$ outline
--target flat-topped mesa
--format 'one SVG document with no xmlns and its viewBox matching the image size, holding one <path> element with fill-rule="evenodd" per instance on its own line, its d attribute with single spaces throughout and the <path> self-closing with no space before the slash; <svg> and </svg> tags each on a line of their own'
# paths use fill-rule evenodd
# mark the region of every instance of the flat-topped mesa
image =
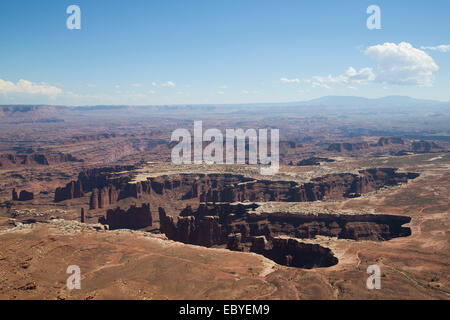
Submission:
<svg viewBox="0 0 450 320">
<path fill-rule="evenodd" d="M 303 166 L 320 165 L 321 162 L 332 163 L 330 162 L 335 162 L 335 160 L 327 158 L 321 157 L 308 157 L 310 158 L 303 159 L 299 161 L 294 165 L 299 166 Z M 293 165 L 292 163 L 291 165 Z"/>
<path fill-rule="evenodd" d="M 354 142 L 339 142 L 328 144 L 327 151 L 340 153 L 358 151 L 370 149 L 372 147 L 383 147 L 393 145 L 403 145 L 404 141 L 400 138 L 396 137 L 380 137 L 377 143 L 370 144 L 364 141 Z"/>
<path fill-rule="evenodd" d="M 152 225 L 152 217 L 150 209 L 150 204 L 143 204 L 142 207 L 131 206 L 127 211 L 123 210 L 119 208 L 113 209 L 109 209 L 106 214 L 106 218 L 101 216 L 99 219 L 99 223 L 109 225 L 109 229 L 138 229 L 145 228 Z"/>
<path fill-rule="evenodd" d="M 58 188 L 55 193 L 55 202 L 81 197 L 87 192 L 92 192 L 90 202 L 90 209 L 104 208 L 128 197 L 140 199 L 147 195 L 168 197 L 179 200 L 197 199 L 201 202 L 238 202 L 251 201 L 266 202 L 270 201 L 283 202 L 298 202 L 341 199 L 347 197 L 356 197 L 368 192 L 376 190 L 384 186 L 394 186 L 417 177 L 416 173 L 397 173 L 395 168 L 379 168 L 362 170 L 357 174 L 346 173 L 338 174 L 331 174 L 315 178 L 306 183 L 302 184 L 292 181 L 257 180 L 240 175 L 226 174 L 182 174 L 151 177 L 143 181 L 132 181 L 132 174 L 115 174 L 115 168 L 109 170 L 95 169 L 81 173 L 78 180 L 70 183 L 64 188 Z"/>
<path fill-rule="evenodd" d="M 411 143 L 411 147 L 412 151 L 418 153 L 440 152 L 444 149 L 443 148 L 432 141 L 415 141 Z"/>
<path fill-rule="evenodd" d="M 65 187 L 60 187 L 56 188 L 54 201 L 57 202 L 83 197 L 87 193 L 92 191 L 95 189 L 100 189 L 114 185 L 116 189 L 120 189 L 125 188 L 129 181 L 131 181 L 131 177 L 122 175 L 116 176 L 115 173 L 131 170 L 135 168 L 134 166 L 117 166 L 113 167 L 88 169 L 80 173 L 77 180 L 69 182 Z"/>
<path fill-rule="evenodd" d="M 350 143 L 344 142 L 342 143 L 333 143 L 328 146 L 327 151 L 341 152 L 350 151 L 360 150 L 364 150 L 369 148 L 369 144 L 366 142 L 362 142 Z"/>
<path fill-rule="evenodd" d="M 1 166 L 6 168 L 13 167 L 28 166 L 43 165 L 47 166 L 53 164 L 65 162 L 83 162 L 83 160 L 78 159 L 74 157 L 70 154 L 47 152 L 49 153 L 36 153 L 32 150 L 30 150 L 31 153 L 24 154 L 20 153 L 14 154 L 0 154 L 0 162 Z"/>
<path fill-rule="evenodd" d="M 299 238 L 313 238 L 318 235 L 322 236 L 335 237 L 342 239 L 384 241 L 399 237 L 405 237 L 411 235 L 411 228 L 402 226 L 412 221 L 410 217 L 384 214 L 329 214 L 325 213 L 311 214 L 279 213 L 272 213 L 268 214 L 261 214 L 260 219 L 268 219 L 273 235 L 287 235 Z"/>
<path fill-rule="evenodd" d="M 403 139 L 402 139 L 398 137 L 380 137 L 376 145 L 377 146 L 383 146 L 395 144 L 399 144 L 403 145 L 404 143 Z"/>
</svg>

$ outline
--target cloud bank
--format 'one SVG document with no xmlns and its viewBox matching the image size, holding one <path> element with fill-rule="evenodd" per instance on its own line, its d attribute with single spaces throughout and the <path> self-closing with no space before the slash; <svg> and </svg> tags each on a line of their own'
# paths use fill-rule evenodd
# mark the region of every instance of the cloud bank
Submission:
<svg viewBox="0 0 450 320">
<path fill-rule="evenodd" d="M 43 83 L 38 84 L 27 80 L 21 79 L 16 83 L 10 81 L 6 81 L 0 78 L 0 93 L 5 95 L 12 94 L 20 94 L 37 95 L 41 95 L 50 97 L 54 97 L 62 93 L 62 89 Z"/>
<path fill-rule="evenodd" d="M 450 45 L 439 45 L 437 46 L 421 46 L 421 49 L 424 50 L 428 50 L 444 52 L 445 53 L 450 52 Z"/>
<path fill-rule="evenodd" d="M 433 73 L 439 69 L 438 65 L 434 61 L 427 53 L 419 49 L 414 48 L 410 43 L 403 42 L 398 45 L 394 43 L 386 43 L 369 47 L 364 53 L 377 63 L 377 67 L 375 81 L 388 84 L 405 85 L 432 86 L 434 80 Z"/>
<path fill-rule="evenodd" d="M 320 87 L 330 89 L 332 85 L 342 85 L 353 88 L 353 85 L 376 83 L 395 85 L 412 86 L 432 86 L 434 81 L 434 74 L 439 68 L 431 56 L 419 49 L 415 48 L 409 43 L 402 42 L 398 44 L 392 43 L 386 43 L 368 47 L 365 51 L 365 55 L 375 62 L 377 66 L 371 67 L 364 67 L 358 71 L 354 67 L 350 67 L 343 73 L 336 76 L 331 75 L 325 76 L 314 76 L 310 79 L 304 81 L 310 84 L 314 87 Z M 446 46 L 439 46 L 434 50 L 447 50 Z"/>
<path fill-rule="evenodd" d="M 292 79 L 284 78 L 284 77 L 280 79 L 281 82 L 286 83 L 300 83 L 300 79 L 296 78 Z"/>
</svg>

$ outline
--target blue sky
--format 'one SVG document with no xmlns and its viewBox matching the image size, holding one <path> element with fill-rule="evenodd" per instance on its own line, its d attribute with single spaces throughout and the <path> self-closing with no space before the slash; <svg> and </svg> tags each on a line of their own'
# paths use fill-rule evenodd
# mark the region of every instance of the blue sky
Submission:
<svg viewBox="0 0 450 320">
<path fill-rule="evenodd" d="M 301 101 L 327 95 L 354 95 L 368 97 L 399 95 L 450 101 L 450 2 L 446 0 L 422 1 L 347 0 L 343 1 L 257 0 L 134 0 L 126 1 L 2 0 L 0 4 L 0 104 L 53 104 L 76 105 L 111 104 L 177 104 L 270 102 Z M 381 8 L 381 30 L 368 30 L 366 8 L 374 3 Z M 81 8 L 81 30 L 68 30 L 66 7 L 74 4 Z"/>
</svg>

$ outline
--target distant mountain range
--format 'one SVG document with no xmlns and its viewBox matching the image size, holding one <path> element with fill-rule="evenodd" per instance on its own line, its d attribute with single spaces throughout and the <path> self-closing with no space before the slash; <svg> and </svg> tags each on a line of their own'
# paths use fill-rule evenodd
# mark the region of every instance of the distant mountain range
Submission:
<svg viewBox="0 0 450 320">
<path fill-rule="evenodd" d="M 379 98 L 367 98 L 355 96 L 326 96 L 305 101 L 282 102 L 262 103 L 227 104 L 193 104 L 171 105 L 152 105 L 144 106 L 122 105 L 104 105 L 82 106 L 66 107 L 72 110 L 81 111 L 96 111 L 116 109 L 116 110 L 133 108 L 150 107 L 159 109 L 169 107 L 174 109 L 187 107 L 201 107 L 224 106 L 230 107 L 249 106 L 267 106 L 265 107 L 294 106 L 318 105 L 327 106 L 376 106 L 383 105 L 387 106 L 402 105 L 406 106 L 446 105 L 450 105 L 450 101 L 443 102 L 443 101 L 421 99 L 417 99 L 406 96 L 387 96 Z M 50 106 L 44 105 L 0 105 L 0 111 L 7 111 L 24 112 L 35 109 L 43 109 Z M 57 108 L 65 108 L 62 106 L 57 106 Z"/>
<path fill-rule="evenodd" d="M 354 96 L 326 96 L 308 101 L 277 103 L 218 104 L 155 105 L 149 106 L 115 105 L 80 106 L 73 107 L 37 105 L 8 105 L 0 106 L 0 122 L 21 121 L 52 121 L 77 117 L 103 117 L 107 118 L 114 117 L 152 116 L 156 115 L 160 117 L 185 115 L 187 117 L 193 117 L 202 115 L 227 114 L 242 115 L 247 114 L 272 116 L 294 114 L 298 115 L 365 114 L 369 113 L 402 114 L 414 113 L 416 116 L 433 114 L 437 115 L 444 114 L 448 116 L 450 109 L 450 102 L 444 102 L 432 100 L 416 99 L 406 96 L 389 96 L 373 99 Z"/>
<path fill-rule="evenodd" d="M 387 105 L 429 105 L 446 104 L 450 104 L 450 102 L 444 102 L 433 100 L 418 99 L 412 98 L 408 96 L 387 96 L 379 98 L 368 98 L 353 96 L 324 96 L 324 97 L 302 102 L 294 102 L 291 104 L 295 104 L 322 105 L 329 105 L 342 106 L 340 105 L 353 106 L 357 105 L 364 106 Z"/>
</svg>

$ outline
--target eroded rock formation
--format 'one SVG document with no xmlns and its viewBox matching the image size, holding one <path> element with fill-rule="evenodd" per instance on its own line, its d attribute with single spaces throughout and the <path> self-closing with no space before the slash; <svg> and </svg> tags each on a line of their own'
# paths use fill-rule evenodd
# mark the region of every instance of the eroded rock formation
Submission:
<svg viewBox="0 0 450 320">
<path fill-rule="evenodd" d="M 18 195 L 16 190 L 15 187 L 12 191 L 12 200 L 14 201 L 18 201 Z"/>
<path fill-rule="evenodd" d="M 395 144 L 399 144 L 403 145 L 404 143 L 404 142 L 401 138 L 395 137 L 380 137 L 376 145 L 377 146 L 383 146 Z"/>
<path fill-rule="evenodd" d="M 87 192 L 91 192 L 90 209 L 105 208 L 122 199 L 130 197 L 140 199 L 146 195 L 164 196 L 168 193 L 181 200 L 198 198 L 201 202 L 232 202 L 255 201 L 301 202 L 331 199 L 341 199 L 345 197 L 354 197 L 387 186 L 394 186 L 417 177 L 416 173 L 398 173 L 396 168 L 379 168 L 362 170 L 357 174 L 344 173 L 340 174 L 332 174 L 312 179 L 308 183 L 300 184 L 290 181 L 255 180 L 241 175 L 223 174 L 184 174 L 168 176 L 151 177 L 144 181 L 132 182 L 130 175 L 119 175 L 113 174 L 125 168 L 109 168 L 105 169 L 94 169 L 81 173 L 78 180 L 68 184 L 63 188 L 57 188 L 55 195 L 55 202 L 81 197 Z"/>
<path fill-rule="evenodd" d="M 102 190 L 106 187 L 108 193 L 112 190 L 111 186 L 115 186 L 115 189 L 123 190 L 125 194 L 121 198 L 125 198 L 129 196 L 133 196 L 133 194 L 127 195 L 128 182 L 132 179 L 128 176 L 115 176 L 115 173 L 130 170 L 134 168 L 134 166 L 115 166 L 112 167 L 89 169 L 80 173 L 77 180 L 69 182 L 65 187 L 60 187 L 55 190 L 55 202 L 65 201 L 66 200 L 83 197 L 86 193 L 91 192 L 95 189 Z M 115 194 L 111 194 L 113 202 L 117 200 Z M 102 201 L 106 201 L 106 197 L 102 197 Z M 108 198 L 106 202 L 110 202 Z"/>
<path fill-rule="evenodd" d="M 435 143 L 431 141 L 414 141 L 411 146 L 412 150 L 413 151 L 419 153 L 426 153 L 431 152 L 442 151 L 443 148 Z"/>
<path fill-rule="evenodd" d="M 338 263 L 338 259 L 335 257 L 330 249 L 317 244 L 302 243 L 296 239 L 288 238 L 273 238 L 265 248 L 258 252 L 263 255 L 279 264 L 294 267 L 306 268 L 307 269 L 322 267 L 327 267 L 335 265 Z"/>
<path fill-rule="evenodd" d="M 18 194 L 15 188 L 12 191 L 12 200 L 15 201 L 24 201 L 33 200 L 34 198 L 34 194 L 33 192 L 29 192 L 25 190 L 23 190 Z"/>
<path fill-rule="evenodd" d="M 379 214 L 345 215 L 320 213 L 316 214 L 291 214 L 287 213 L 253 214 L 250 210 L 255 205 L 231 204 L 217 204 L 213 205 L 201 204 L 197 210 L 193 211 L 189 208 L 184 209 L 178 217 L 167 216 L 163 208 L 159 208 L 160 228 L 161 232 L 165 233 L 169 239 L 182 242 L 207 246 L 229 244 L 231 248 L 236 247 L 245 242 L 252 242 L 254 237 L 263 236 L 269 239 L 275 236 L 285 235 L 300 238 L 313 238 L 318 235 L 357 240 L 371 240 L 378 241 L 389 240 L 396 237 L 402 237 L 411 235 L 411 230 L 403 225 L 410 222 L 411 218 L 404 216 L 385 215 Z M 190 211 L 190 215 L 185 215 Z"/>
<path fill-rule="evenodd" d="M 60 163 L 65 162 L 81 162 L 84 160 L 80 160 L 74 157 L 70 154 L 56 153 L 35 153 L 32 149 L 30 154 L 0 154 L 0 166 L 7 168 L 24 166 L 43 165 L 47 165 Z"/>
<path fill-rule="evenodd" d="M 363 142 L 349 143 L 344 142 L 342 143 L 333 143 L 328 146 L 327 150 L 330 151 L 338 152 L 351 151 L 364 150 L 369 148 L 369 144 L 367 142 Z"/>
<path fill-rule="evenodd" d="M 115 188 L 114 184 L 110 186 L 104 187 L 100 190 L 94 188 L 91 194 L 89 206 L 90 210 L 92 210 L 100 208 L 105 208 L 117 202 L 119 198 L 119 191 Z"/>
<path fill-rule="evenodd" d="M 58 202 L 70 199 L 79 198 L 85 195 L 84 194 L 81 183 L 78 179 L 78 181 L 73 181 L 69 183 L 64 187 L 55 189 L 55 199 L 54 197 L 55 202 Z"/>
<path fill-rule="evenodd" d="M 128 210 L 124 210 L 120 208 L 112 209 L 108 210 L 105 217 L 99 217 L 99 223 L 109 225 L 109 229 L 139 229 L 147 227 L 152 225 L 152 217 L 150 209 L 150 204 L 143 204 L 142 207 L 131 206 Z"/>
<path fill-rule="evenodd" d="M 326 162 L 330 163 L 331 162 L 335 162 L 335 160 L 321 157 L 312 157 L 298 161 L 296 165 L 299 166 L 305 166 L 316 165 L 320 165 L 320 162 Z"/>
<path fill-rule="evenodd" d="M 249 205 L 223 203 L 225 204 L 201 204 L 197 210 L 187 207 L 182 210 L 179 217 L 168 216 L 163 208 L 159 208 L 160 230 L 171 240 L 208 247 L 217 246 L 226 246 L 229 250 L 242 251 L 249 251 L 261 254 L 275 261 L 280 264 L 308 268 L 330 266 L 336 264 L 337 260 L 329 249 L 318 245 L 303 243 L 287 237 L 310 239 L 318 235 L 346 239 L 361 240 L 384 241 L 397 237 L 409 236 L 411 232 L 410 228 L 402 226 L 411 221 L 410 217 L 402 216 L 366 214 L 358 215 L 322 214 L 304 214 L 272 213 L 254 214 L 251 210 L 255 208 L 254 204 Z"/>
</svg>

